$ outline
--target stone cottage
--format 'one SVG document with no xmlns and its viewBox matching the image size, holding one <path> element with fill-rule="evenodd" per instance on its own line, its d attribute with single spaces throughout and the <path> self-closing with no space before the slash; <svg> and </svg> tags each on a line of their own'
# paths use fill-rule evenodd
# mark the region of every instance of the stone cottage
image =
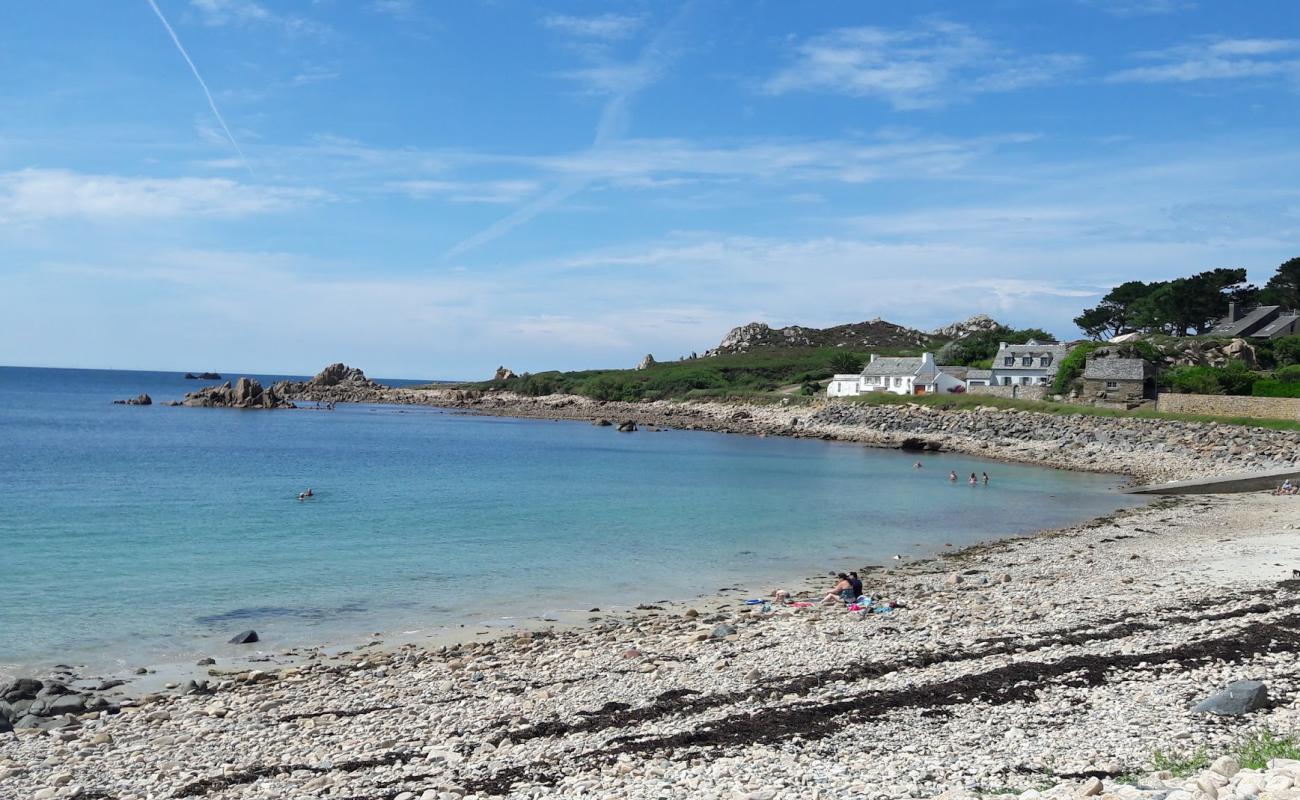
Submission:
<svg viewBox="0 0 1300 800">
<path fill-rule="evenodd" d="M 1087 358 L 1083 378 L 1083 397 L 1087 399 L 1102 400 L 1115 403 L 1136 404 L 1155 397 L 1154 369 L 1149 362 L 1141 358 L 1126 358 L 1102 355 L 1091 355 Z"/>
</svg>

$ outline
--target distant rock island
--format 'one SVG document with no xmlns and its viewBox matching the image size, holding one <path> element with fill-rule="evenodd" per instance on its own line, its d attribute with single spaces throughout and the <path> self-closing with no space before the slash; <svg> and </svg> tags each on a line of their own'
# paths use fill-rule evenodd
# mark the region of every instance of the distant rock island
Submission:
<svg viewBox="0 0 1300 800">
<path fill-rule="evenodd" d="M 773 328 L 763 322 L 754 322 L 732 329 L 716 347 L 703 353 L 706 357 L 748 352 L 759 349 L 822 347 L 844 347 L 856 349 L 881 348 L 913 348 L 930 346 L 938 340 L 946 341 L 961 338 L 977 332 L 996 329 L 1001 325 L 987 315 L 977 315 L 964 321 L 943 327 L 929 333 L 888 322 L 879 318 L 863 322 L 846 324 L 823 329 L 799 326 Z"/>
<path fill-rule="evenodd" d="M 380 402 L 384 400 L 387 387 L 368 378 L 362 370 L 342 363 L 334 363 L 325 368 L 313 378 L 306 382 L 280 381 L 273 387 L 280 395 L 296 399 L 320 402 Z"/>
<path fill-rule="evenodd" d="M 189 407 L 254 409 L 295 408 L 279 388 L 285 381 L 266 389 L 254 378 L 240 377 L 232 388 L 230 380 L 218 386 L 210 386 L 188 393 L 178 405 Z"/>
<path fill-rule="evenodd" d="M 204 372 L 197 374 L 186 372 L 183 379 L 192 380 L 220 380 L 223 378 L 220 374 L 213 372 Z"/>
</svg>

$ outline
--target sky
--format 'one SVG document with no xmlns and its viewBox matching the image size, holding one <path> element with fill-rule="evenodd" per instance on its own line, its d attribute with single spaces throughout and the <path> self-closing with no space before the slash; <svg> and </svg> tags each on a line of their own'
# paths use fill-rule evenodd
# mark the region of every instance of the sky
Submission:
<svg viewBox="0 0 1300 800">
<path fill-rule="evenodd" d="M 1217 267 L 1245 267 L 1257 283 L 1300 250 L 1300 13 L 1290 0 L 992 0 L 977 2 L 525 2 L 521 0 L 49 0 L 7 4 L 0 17 L 0 365 L 309 373 L 340 359 L 381 377 L 487 378 L 499 364 L 520 371 L 632 366 L 647 352 L 664 361 L 713 346 L 730 328 L 750 321 L 823 327 L 879 317 L 926 330 L 978 313 L 1076 338 L 1071 319 L 1122 280 L 1159 280 Z"/>
</svg>

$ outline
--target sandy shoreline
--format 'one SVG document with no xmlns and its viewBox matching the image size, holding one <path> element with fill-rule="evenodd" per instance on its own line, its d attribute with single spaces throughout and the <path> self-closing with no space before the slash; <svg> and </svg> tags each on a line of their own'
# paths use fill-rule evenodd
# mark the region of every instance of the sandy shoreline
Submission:
<svg viewBox="0 0 1300 800">
<path fill-rule="evenodd" d="M 431 650 L 414 646 L 326 659 L 224 682 L 209 695 L 163 696 L 55 732 L 0 738 L 0 796 L 233 797 L 323 796 L 392 798 L 481 796 L 760 797 L 924 797 L 1078 784 L 1089 776 L 1143 772 L 1155 751 L 1225 748 L 1247 728 L 1295 732 L 1300 721 L 1300 587 L 1290 577 L 1300 563 L 1300 505 L 1295 498 L 1237 494 L 1164 502 L 1067 529 L 980 547 L 869 576 L 874 593 L 903 600 L 908 609 L 862 617 L 842 610 L 788 609 L 753 614 L 732 595 L 693 602 L 694 617 L 679 604 L 564 630 L 518 634 Z M 1267 682 L 1276 705 L 1243 718 L 1192 715 L 1188 705 L 1239 677 Z"/>
</svg>

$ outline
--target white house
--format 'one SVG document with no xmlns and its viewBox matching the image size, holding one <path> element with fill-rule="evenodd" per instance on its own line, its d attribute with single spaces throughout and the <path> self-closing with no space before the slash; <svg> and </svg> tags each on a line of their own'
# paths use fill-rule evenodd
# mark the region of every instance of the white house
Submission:
<svg viewBox="0 0 1300 800">
<path fill-rule="evenodd" d="M 1069 352 L 1071 346 L 1055 343 L 1043 344 L 1032 340 L 1024 344 L 1014 344 L 1000 343 L 999 349 L 993 360 L 990 381 L 993 386 L 1044 386 L 1052 383 L 1060 363 Z"/>
<path fill-rule="evenodd" d="M 957 368 L 941 367 L 936 364 L 933 354 L 924 353 L 919 357 L 879 357 L 873 354 L 870 361 L 858 375 L 846 374 L 834 375 L 827 388 L 827 397 L 843 397 L 883 391 L 901 395 L 920 395 L 948 391 L 960 386 L 964 388 L 964 382 L 951 373 Z"/>
</svg>

